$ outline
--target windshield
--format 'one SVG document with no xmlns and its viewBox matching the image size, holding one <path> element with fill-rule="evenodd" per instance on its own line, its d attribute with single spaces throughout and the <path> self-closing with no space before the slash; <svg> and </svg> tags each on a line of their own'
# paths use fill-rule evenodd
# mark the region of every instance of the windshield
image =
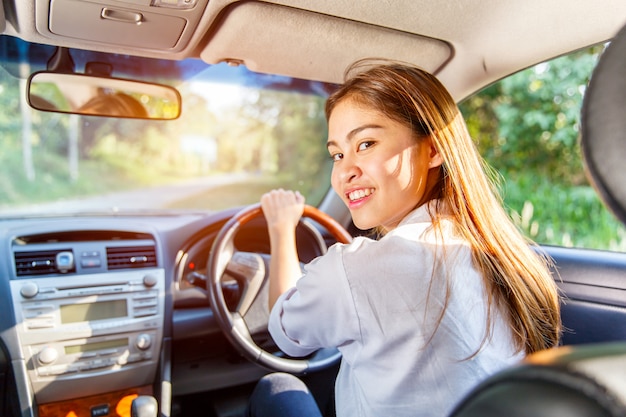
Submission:
<svg viewBox="0 0 626 417">
<path fill-rule="evenodd" d="M 164 61 L 91 53 L 84 51 L 70 51 L 78 72 L 83 72 L 86 61 L 110 62 L 114 69 L 113 76 L 160 82 L 174 86 L 182 95 L 182 115 L 175 121 L 125 119 L 70 115 L 38 111 L 31 108 L 26 101 L 26 78 L 32 73 L 46 68 L 46 62 L 54 54 L 54 48 L 27 43 L 3 35 L 0 39 L 0 90 L 2 143 L 0 149 L 0 216 L 118 213 L 170 213 L 178 211 L 213 211 L 257 202 L 264 192 L 279 187 L 298 190 L 306 196 L 308 204 L 317 205 L 328 190 L 331 165 L 325 146 L 327 130 L 324 115 L 324 101 L 334 85 L 255 73 L 242 66 L 208 65 L 198 60 Z"/>
</svg>

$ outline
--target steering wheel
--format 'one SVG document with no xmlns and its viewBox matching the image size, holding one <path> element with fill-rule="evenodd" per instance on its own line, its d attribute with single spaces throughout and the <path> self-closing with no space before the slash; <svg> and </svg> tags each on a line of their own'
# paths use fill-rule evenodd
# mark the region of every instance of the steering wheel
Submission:
<svg viewBox="0 0 626 417">
<path fill-rule="evenodd" d="M 213 313 L 222 331 L 231 344 L 247 359 L 271 370 L 296 374 L 304 374 L 326 368 L 340 361 L 341 355 L 337 349 L 320 349 L 307 358 L 299 359 L 288 358 L 280 353 L 273 354 L 257 344 L 253 338 L 251 330 L 255 331 L 262 330 L 267 331 L 269 313 L 267 293 L 262 291 L 269 276 L 269 256 L 255 253 L 237 251 L 234 244 L 234 237 L 241 227 L 252 220 L 263 215 L 260 203 L 245 208 L 231 218 L 222 228 L 213 243 L 207 267 L 208 278 L 207 289 Z M 305 205 L 303 215 L 321 225 L 339 242 L 348 244 L 352 239 L 351 235 L 337 222 L 325 213 L 314 207 Z M 228 277 L 236 280 L 239 285 L 240 299 L 234 311 L 230 310 L 224 292 L 224 284 Z M 327 250 L 323 239 L 317 239 L 323 253 Z M 248 312 L 250 317 L 246 320 Z"/>
</svg>

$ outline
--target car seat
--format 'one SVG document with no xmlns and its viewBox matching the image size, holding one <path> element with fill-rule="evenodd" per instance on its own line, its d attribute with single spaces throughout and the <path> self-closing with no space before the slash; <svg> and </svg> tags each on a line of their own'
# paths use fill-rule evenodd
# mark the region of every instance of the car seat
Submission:
<svg viewBox="0 0 626 417">
<path fill-rule="evenodd" d="M 524 416 L 549 417 L 557 416 L 580 417 L 626 416 L 626 342 L 616 342 L 581 346 L 564 346 L 530 355 L 521 365 L 504 371 L 489 378 L 473 390 L 455 408 L 450 417 L 491 417 L 495 416 L 518 417 Z M 584 159 L 590 179 L 607 206 L 622 222 L 626 223 L 626 171 L 623 167 L 626 160 L 626 26 L 624 26 L 603 53 L 593 73 L 583 101 L 581 145 Z"/>
<path fill-rule="evenodd" d="M 609 417 L 626 416 L 626 343 L 617 343 L 570 347 L 563 347 L 530 355 L 523 365 L 506 370 L 486 380 L 470 393 L 456 408 L 451 417 L 493 417 L 497 416 L 516 417 L 528 416 L 539 417 Z"/>
</svg>

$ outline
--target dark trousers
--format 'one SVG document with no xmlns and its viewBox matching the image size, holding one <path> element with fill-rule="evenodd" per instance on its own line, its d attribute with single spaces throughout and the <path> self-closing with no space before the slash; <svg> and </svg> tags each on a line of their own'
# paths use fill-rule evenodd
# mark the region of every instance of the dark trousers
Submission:
<svg viewBox="0 0 626 417">
<path fill-rule="evenodd" d="M 313 396 L 305 384 L 299 379 L 291 374 L 283 373 L 273 373 L 267 375 L 260 380 L 254 390 L 251 396 L 246 415 L 249 417 L 323 417 Z"/>
</svg>

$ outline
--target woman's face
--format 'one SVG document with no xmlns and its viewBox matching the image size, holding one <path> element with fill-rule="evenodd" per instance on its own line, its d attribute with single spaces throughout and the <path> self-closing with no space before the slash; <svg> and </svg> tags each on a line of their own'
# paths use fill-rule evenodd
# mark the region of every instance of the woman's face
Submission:
<svg viewBox="0 0 626 417">
<path fill-rule="evenodd" d="M 332 186 L 350 210 L 355 225 L 361 229 L 380 227 L 387 231 L 393 229 L 411 211 L 423 203 L 427 189 L 429 169 L 441 166 L 441 159 L 429 140 L 423 140 L 418 142 L 409 128 L 377 111 L 368 108 L 350 99 L 345 99 L 337 104 L 329 118 L 329 135 L 327 143 L 328 150 L 334 162 L 331 180 Z"/>
</svg>

